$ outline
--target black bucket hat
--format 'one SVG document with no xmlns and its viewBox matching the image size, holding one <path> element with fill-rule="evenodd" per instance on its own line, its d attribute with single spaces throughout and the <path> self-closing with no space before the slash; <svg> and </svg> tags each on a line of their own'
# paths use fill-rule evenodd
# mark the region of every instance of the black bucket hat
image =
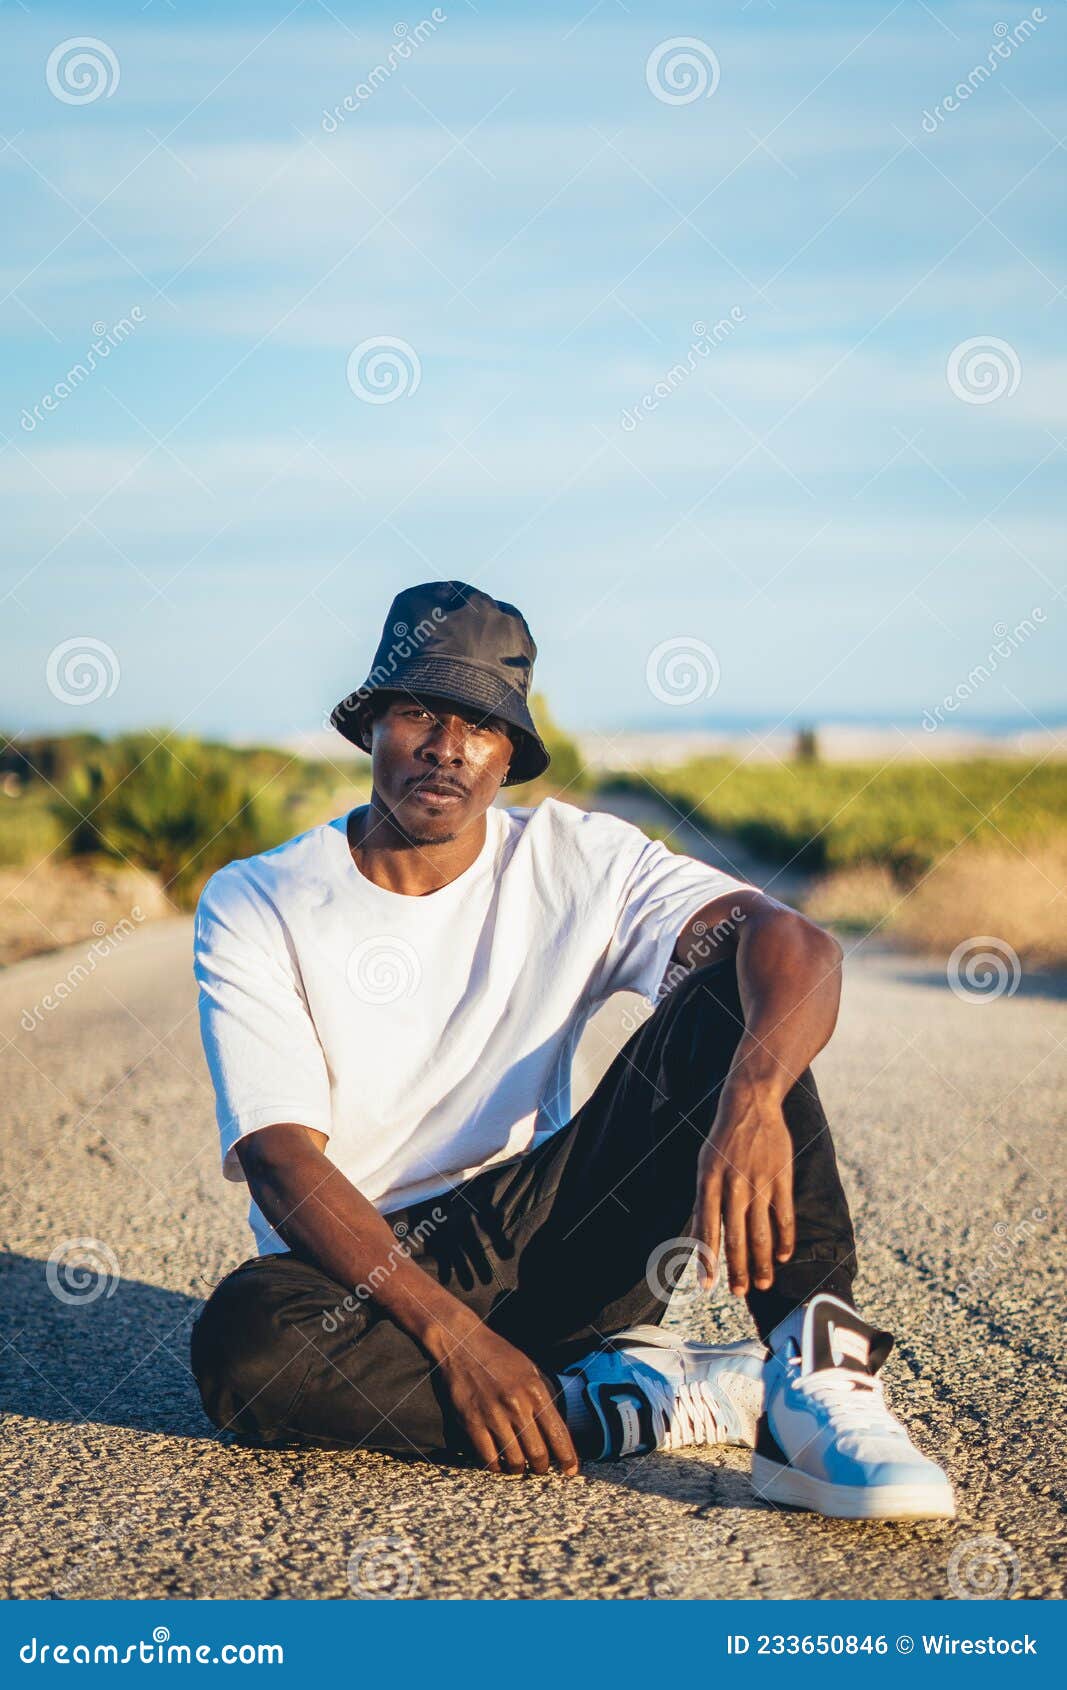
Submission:
<svg viewBox="0 0 1067 1690">
<path fill-rule="evenodd" d="M 527 624 L 518 609 L 460 581 L 429 582 L 405 589 L 394 598 L 367 680 L 332 710 L 330 723 L 347 739 L 369 753 L 371 746 L 368 721 L 361 707 L 375 692 L 397 692 L 461 704 L 500 718 L 514 730 L 515 749 L 504 785 L 509 787 L 535 778 L 549 767 L 550 756 L 534 724 L 527 703 L 537 649 Z"/>
</svg>

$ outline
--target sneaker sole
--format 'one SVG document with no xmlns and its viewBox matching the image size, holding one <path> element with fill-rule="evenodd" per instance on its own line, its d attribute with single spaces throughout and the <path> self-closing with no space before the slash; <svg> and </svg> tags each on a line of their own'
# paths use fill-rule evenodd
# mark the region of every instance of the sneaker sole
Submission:
<svg viewBox="0 0 1067 1690">
<path fill-rule="evenodd" d="M 941 1486 L 918 1484 L 863 1487 L 836 1485 L 754 1454 L 751 1479 L 754 1491 L 768 1502 L 805 1509 L 835 1518 L 889 1520 L 950 1519 L 957 1515 L 953 1493 L 947 1481 Z"/>
</svg>

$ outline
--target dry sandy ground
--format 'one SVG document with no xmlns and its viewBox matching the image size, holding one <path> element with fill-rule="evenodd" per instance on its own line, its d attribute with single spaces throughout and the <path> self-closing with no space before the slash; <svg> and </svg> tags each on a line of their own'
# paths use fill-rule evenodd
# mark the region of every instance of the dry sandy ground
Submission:
<svg viewBox="0 0 1067 1690">
<path fill-rule="evenodd" d="M 850 958 L 841 1028 L 818 1065 L 863 1243 L 863 1304 L 900 1337 L 889 1368 L 894 1403 L 922 1445 L 947 1461 L 959 1493 L 956 1524 L 856 1525 L 771 1509 L 749 1494 L 744 1452 L 713 1450 L 587 1468 L 581 1480 L 508 1480 L 355 1452 L 256 1452 L 234 1446 L 204 1419 L 187 1365 L 188 1325 L 213 1283 L 250 1251 L 241 1189 L 222 1183 L 196 1024 L 187 920 L 162 920 L 131 935 L 53 1011 L 39 1008 L 80 951 L 22 961 L 0 978 L 0 1031 L 5 1036 L 4 1209 L 0 1564 L 5 1594 L 26 1597 L 346 1597 L 378 1590 L 415 1597 L 698 1597 L 1048 1595 L 1061 1591 L 1064 1394 L 1057 1363 L 1063 1352 L 1063 1109 L 1067 1007 L 1043 984 L 989 1004 L 960 1001 L 945 985 L 944 966 L 869 950 Z M 50 1289 L 46 1263 L 85 1238 L 116 1277 L 111 1294 L 65 1301 Z M 742 1334 L 744 1312 L 681 1288 L 667 1319 L 699 1336 Z M 616 1048 L 620 1006 L 611 1004 L 585 1036 L 580 1100 Z"/>
</svg>

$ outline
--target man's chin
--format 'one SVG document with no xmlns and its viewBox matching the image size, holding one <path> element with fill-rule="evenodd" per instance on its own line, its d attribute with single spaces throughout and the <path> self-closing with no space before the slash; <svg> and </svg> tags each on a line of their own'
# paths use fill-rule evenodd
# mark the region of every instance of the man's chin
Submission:
<svg viewBox="0 0 1067 1690">
<path fill-rule="evenodd" d="M 419 805 L 402 801 L 391 813 L 393 824 L 411 846 L 421 847 L 450 842 L 458 837 L 466 823 L 451 815 L 434 818 L 424 813 Z"/>
<path fill-rule="evenodd" d="M 452 830 L 430 833 L 404 828 L 403 832 L 409 844 L 415 847 L 422 848 L 453 841 L 458 837 L 457 831 Z"/>
</svg>

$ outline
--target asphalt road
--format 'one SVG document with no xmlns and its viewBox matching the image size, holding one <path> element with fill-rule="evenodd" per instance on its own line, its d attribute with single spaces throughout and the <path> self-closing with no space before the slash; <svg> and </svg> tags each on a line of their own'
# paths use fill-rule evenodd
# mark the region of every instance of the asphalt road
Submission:
<svg viewBox="0 0 1067 1690">
<path fill-rule="evenodd" d="M 946 985 L 944 959 L 906 960 L 871 946 L 850 956 L 841 1027 L 817 1066 L 857 1219 L 863 1258 L 862 1306 L 899 1335 L 888 1370 L 893 1403 L 922 1445 L 948 1463 L 961 1505 L 957 1523 L 854 1525 L 770 1508 L 749 1494 L 745 1452 L 708 1450 L 586 1468 L 580 1480 L 510 1480 L 358 1452 L 257 1452 L 235 1446 L 203 1417 L 186 1361 L 189 1323 L 214 1282 L 251 1251 L 242 1189 L 221 1182 L 210 1091 L 201 1065 L 186 921 L 165 921 L 131 934 L 51 1011 L 42 1001 L 86 954 L 85 945 L 16 965 L 0 977 L 0 1031 L 4 1036 L 3 1213 L 0 1473 L 2 1594 L 24 1597 L 607 1597 L 935 1597 L 1062 1594 L 1063 1388 L 1063 1110 L 1067 1008 L 1052 984 L 1029 981 L 995 1002 L 962 1001 Z M 744 1335 L 745 1311 L 680 1286 L 667 1320 L 699 1337 Z M 581 1099 L 616 1048 L 624 999 L 604 1010 L 583 1041 Z M 104 1274 L 81 1286 L 61 1266 L 89 1250 Z"/>
</svg>

